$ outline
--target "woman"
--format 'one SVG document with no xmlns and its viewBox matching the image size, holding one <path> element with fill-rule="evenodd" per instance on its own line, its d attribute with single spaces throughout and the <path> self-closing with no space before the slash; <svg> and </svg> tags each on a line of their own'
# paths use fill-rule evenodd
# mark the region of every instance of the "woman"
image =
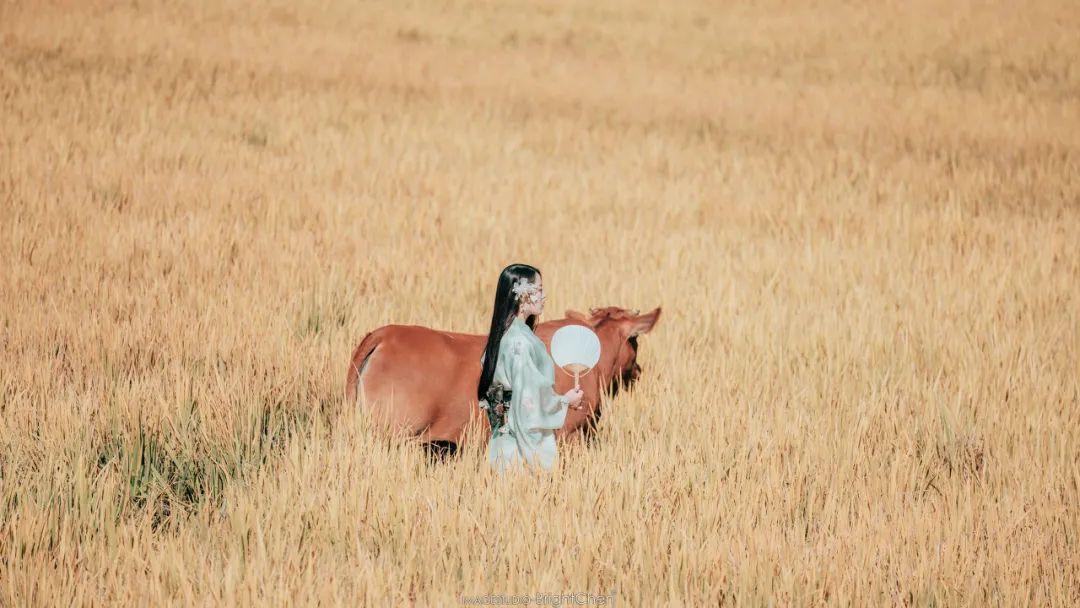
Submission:
<svg viewBox="0 0 1080 608">
<path fill-rule="evenodd" d="M 501 473 L 511 465 L 522 462 L 549 470 L 554 466 L 557 454 L 554 431 L 563 425 L 568 407 L 578 407 L 583 396 L 582 389 L 572 389 L 562 396 L 554 392 L 554 365 L 543 342 L 533 332 L 537 318 L 543 311 L 544 294 L 539 270 L 526 264 L 511 264 L 501 271 L 497 287 L 491 325 L 485 352 L 481 358 L 482 368 L 477 394 L 481 409 L 486 411 L 492 430 L 488 452 L 489 465 Z"/>
</svg>

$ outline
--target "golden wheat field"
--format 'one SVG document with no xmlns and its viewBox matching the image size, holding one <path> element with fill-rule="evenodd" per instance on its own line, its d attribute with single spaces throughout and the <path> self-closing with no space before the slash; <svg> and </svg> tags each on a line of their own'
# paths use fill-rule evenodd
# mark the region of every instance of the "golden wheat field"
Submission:
<svg viewBox="0 0 1080 608">
<path fill-rule="evenodd" d="M 130 1 L 0 2 L 0 605 L 459 605 L 469 601 L 608 605 L 1069 606 L 1080 601 L 1080 7 L 1074 2 L 645 2 L 641 1 L 351 2 L 339 0 L 183 2 Z M 603 305 L 664 312 L 655 329 L 641 339 L 642 380 L 606 403 L 595 444 L 563 445 L 555 472 L 498 479 L 488 471 L 483 444 L 467 445 L 457 459 L 432 467 L 415 445 L 383 441 L 341 393 L 350 353 L 365 332 L 391 322 L 486 334 L 498 270 L 518 260 L 541 267 L 549 296 L 546 319 Z"/>
</svg>

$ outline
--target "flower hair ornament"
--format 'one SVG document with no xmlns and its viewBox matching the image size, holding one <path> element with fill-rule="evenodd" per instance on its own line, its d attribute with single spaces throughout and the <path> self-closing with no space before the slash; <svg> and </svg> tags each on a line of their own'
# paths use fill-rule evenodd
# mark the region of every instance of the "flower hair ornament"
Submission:
<svg viewBox="0 0 1080 608">
<path fill-rule="evenodd" d="M 512 288 L 517 300 L 520 301 L 527 296 L 529 300 L 534 302 L 541 299 L 540 291 L 536 283 L 532 283 L 527 278 L 523 277 L 516 281 Z"/>
</svg>

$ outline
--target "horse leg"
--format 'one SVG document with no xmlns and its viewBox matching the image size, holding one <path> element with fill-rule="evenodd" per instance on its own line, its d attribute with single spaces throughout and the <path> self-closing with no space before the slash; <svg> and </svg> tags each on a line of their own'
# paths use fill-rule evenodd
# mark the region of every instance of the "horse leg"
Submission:
<svg viewBox="0 0 1080 608">
<path fill-rule="evenodd" d="M 593 415 L 585 420 L 580 428 L 580 438 L 586 446 L 595 447 L 598 442 L 598 424 L 601 412 L 599 408 L 593 411 Z"/>
<path fill-rule="evenodd" d="M 447 458 L 454 457 L 457 452 L 457 444 L 451 441 L 439 439 L 423 443 L 430 463 L 445 462 Z"/>
</svg>

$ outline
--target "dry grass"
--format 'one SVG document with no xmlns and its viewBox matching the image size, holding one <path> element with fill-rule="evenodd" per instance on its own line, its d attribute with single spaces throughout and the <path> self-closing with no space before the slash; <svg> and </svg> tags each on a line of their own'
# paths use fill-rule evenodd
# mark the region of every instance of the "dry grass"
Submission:
<svg viewBox="0 0 1080 608">
<path fill-rule="evenodd" d="M 1064 605 L 1080 603 L 1080 36 L 1080 13 L 1075 2 L 817 4 L 758 2 L 731 8 L 679 2 L 272 3 L 227 2 L 3 2 L 0 13 L 0 604 L 352 604 L 380 599 L 454 605 L 461 594 L 616 591 L 623 604 Z M 378 442 L 339 397 L 348 354 L 364 331 L 391 322 L 481 332 L 497 271 L 513 260 L 543 268 L 552 317 L 591 306 L 664 307 L 664 319 L 642 343 L 643 383 L 609 405 L 596 447 L 564 449 L 555 475 L 499 482 L 488 474 L 479 445 L 448 466 L 428 469 L 417 451 Z"/>
</svg>

